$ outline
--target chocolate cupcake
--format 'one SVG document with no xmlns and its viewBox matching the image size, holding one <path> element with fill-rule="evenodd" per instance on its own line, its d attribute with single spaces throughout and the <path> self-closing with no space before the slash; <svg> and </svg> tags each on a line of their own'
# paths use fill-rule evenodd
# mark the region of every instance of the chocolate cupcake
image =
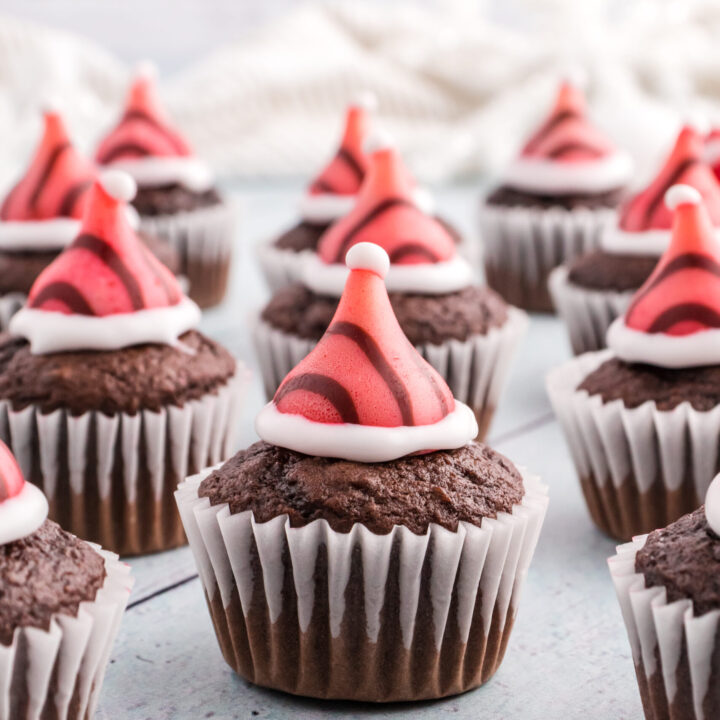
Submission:
<svg viewBox="0 0 720 720">
<path fill-rule="evenodd" d="M 130 176 L 112 170 L 93 186 L 79 236 L 43 271 L 31 289 L 27 304 L 10 321 L 10 335 L 0 336 L 0 436 L 11 445 L 28 479 L 43 488 L 49 499 L 51 517 L 72 532 L 122 554 L 135 554 L 166 549 L 184 543 L 184 535 L 171 497 L 181 478 L 229 456 L 242 372 L 228 352 L 193 329 L 201 316 L 196 304 L 183 295 L 173 275 L 154 258 L 138 240 L 127 220 L 125 204 L 135 190 Z"/>
<path fill-rule="evenodd" d="M 623 318 L 616 319 L 608 331 L 609 351 L 587 353 L 554 370 L 548 377 L 548 392 L 569 445 L 594 522 L 611 536 L 625 540 L 669 523 L 700 506 L 708 481 L 720 468 L 720 351 L 720 320 L 720 244 L 697 190 L 688 186 L 672 186 L 665 201 L 675 213 L 671 242 L 654 272 L 633 299 Z"/>
<path fill-rule="evenodd" d="M 686 126 L 681 129 L 672 151 L 655 179 L 622 207 L 617 224 L 606 229 L 601 236 L 601 247 L 555 269 L 550 276 L 549 287 L 557 310 L 567 326 L 573 351 L 577 354 L 604 348 L 607 329 L 614 320 L 625 312 L 635 291 L 647 280 L 669 242 L 673 216 L 661 200 L 672 184 L 687 184 L 700 192 L 714 226 L 720 226 L 720 187 L 710 168 L 703 160 L 703 139 L 693 127 Z"/>
<path fill-rule="evenodd" d="M 44 131 L 28 169 L 9 191 L 0 207 L 0 330 L 5 330 L 13 314 L 23 305 L 32 284 L 40 273 L 72 240 L 78 232 L 89 189 L 96 172 L 92 163 L 81 156 L 71 143 L 60 115 L 55 109 L 47 109 L 44 114 Z M 148 247 L 166 264 L 174 261 L 172 249 L 163 241 L 147 236 Z"/>
<path fill-rule="evenodd" d="M 580 90 L 568 81 L 561 83 L 552 113 L 525 145 L 520 155 L 506 171 L 502 184 L 491 192 L 481 203 L 480 226 L 487 283 L 512 304 L 529 310 L 546 312 L 554 310 L 547 287 L 548 275 L 553 268 L 598 247 L 601 232 L 613 219 L 632 169 L 629 157 L 615 148 L 587 119 L 584 99 Z"/>
<path fill-rule="evenodd" d="M 391 145 L 381 145 L 369 154 L 367 175 L 354 208 L 321 237 L 317 253 L 305 259 L 302 283 L 278 291 L 264 309 L 253 333 L 268 397 L 272 397 L 285 376 L 320 340 L 335 313 L 347 273 L 344 262 L 346 252 L 358 242 L 374 242 L 388 252 L 392 262 L 387 281 L 392 307 L 407 338 L 448 383 L 454 396 L 470 406 L 476 415 L 481 439 L 485 436 L 500 397 L 511 357 L 528 324 L 525 313 L 509 306 L 492 290 L 474 284 L 470 265 L 458 255 L 454 239 L 440 221 L 422 211 L 414 202 L 413 187 L 398 151 Z"/>
<path fill-rule="evenodd" d="M 234 233 L 234 212 L 215 187 L 211 171 L 193 152 L 188 143 L 172 125 L 161 107 L 156 94 L 154 68 L 144 64 L 138 72 L 129 90 L 125 111 L 119 122 L 100 143 L 96 155 L 97 163 L 128 172 L 135 180 L 139 189 L 132 203 L 139 215 L 142 230 L 166 239 L 179 255 L 181 273 L 189 280 L 191 297 L 203 308 L 219 304 L 225 295 L 231 258 Z"/>
<path fill-rule="evenodd" d="M 177 500 L 195 557 L 222 652 L 233 669 L 251 682 L 300 695 L 379 702 L 435 698 L 462 692 L 488 681 L 502 660 L 516 614 L 519 591 L 535 547 L 547 503 L 542 485 L 501 455 L 472 441 L 478 431 L 474 416 L 408 342 L 393 315 L 383 280 L 390 266 L 387 254 L 376 245 L 361 242 L 348 251 L 349 278 L 333 321 L 317 347 L 289 374 L 255 423 L 261 440 L 220 467 L 190 479 L 178 489 Z"/>
<path fill-rule="evenodd" d="M 116 556 L 71 535 L 47 518 L 48 504 L 41 491 L 25 481 L 18 465 L 7 446 L 0 441 L 0 667 L 3 671 L 0 686 L 0 716 L 9 720 L 28 718 L 40 720 L 85 720 L 94 714 L 109 657 L 132 586 L 129 567 L 118 562 Z"/>
<path fill-rule="evenodd" d="M 720 717 L 720 670 L 717 659 L 720 649 L 720 493 L 720 475 L 710 485 L 704 506 L 682 517 L 667 527 L 636 538 L 632 542 L 618 548 L 616 555 L 608 560 L 628 634 L 646 720 L 704 720 Z"/>
</svg>

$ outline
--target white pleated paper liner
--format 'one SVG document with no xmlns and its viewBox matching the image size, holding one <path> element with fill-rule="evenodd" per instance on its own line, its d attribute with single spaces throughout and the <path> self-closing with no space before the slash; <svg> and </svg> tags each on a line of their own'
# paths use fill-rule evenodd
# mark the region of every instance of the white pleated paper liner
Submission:
<svg viewBox="0 0 720 720">
<path fill-rule="evenodd" d="M 15 313 L 24 305 L 27 298 L 26 294 L 18 292 L 12 292 L 0 296 L 0 331 L 7 331 L 10 320 Z"/>
<path fill-rule="evenodd" d="M 647 402 L 636 408 L 626 408 L 620 399 L 604 404 L 600 396 L 576 390 L 583 379 L 613 355 L 610 350 L 580 355 L 551 371 L 546 379 L 547 390 L 556 415 L 564 433 L 581 483 L 591 516 L 601 530 L 622 541 L 667 525 L 700 505 L 711 480 L 719 470 L 720 432 L 720 406 L 706 412 L 697 411 L 686 401 L 670 411 L 659 410 L 654 402 Z"/>
<path fill-rule="evenodd" d="M 519 596 L 538 538 L 547 505 L 547 491 L 537 478 L 523 473 L 525 495 L 521 503 L 495 519 L 485 518 L 479 527 L 463 522 L 455 533 L 433 524 L 423 536 L 396 525 L 388 535 L 377 535 L 358 523 L 347 533 L 334 532 L 324 519 L 293 529 L 286 515 L 258 524 L 249 510 L 232 516 L 227 505 L 211 506 L 207 498 L 198 498 L 198 487 L 209 470 L 180 485 L 176 498 L 202 582 L 223 655 L 230 666 L 251 682 L 300 695 L 372 701 L 414 700 L 456 694 L 489 680 L 502 660 L 518 606 Z"/>
<path fill-rule="evenodd" d="M 479 213 L 480 239 L 487 283 L 504 297 L 508 303 L 531 311 L 552 312 L 553 306 L 547 285 L 549 273 L 554 268 L 599 247 L 601 232 L 616 218 L 616 210 L 607 208 L 577 208 L 569 210 L 559 207 L 545 209 L 491 205 L 482 202 Z"/>
<path fill-rule="evenodd" d="M 16 629 L 11 646 L 0 645 L 0 720 L 83 720 L 91 718 L 94 714 L 110 655 L 129 596 L 133 582 L 129 566 L 117 561 L 117 556 L 94 546 L 105 560 L 106 578 L 94 601 L 81 603 L 76 617 L 59 613 L 53 616 L 48 630 L 29 627 Z"/>
<path fill-rule="evenodd" d="M 48 498 L 51 517 L 66 530 L 122 555 L 133 555 L 169 549 L 185 543 L 182 525 L 177 515 L 173 495 L 178 482 L 188 475 L 228 458 L 235 450 L 237 418 L 247 380 L 247 371 L 239 365 L 234 376 L 216 391 L 180 406 L 168 405 L 158 411 L 142 410 L 138 414 L 90 412 L 75 416 L 62 409 L 46 414 L 33 404 L 21 410 L 13 410 L 9 401 L 0 401 L 0 438 L 11 447 L 27 479 L 40 487 Z"/>
<path fill-rule="evenodd" d="M 618 317 L 623 315 L 629 306 L 635 291 L 623 291 L 587 289 L 572 283 L 568 280 L 568 267 L 563 265 L 551 271 L 549 278 L 549 289 L 556 311 L 566 325 L 573 351 L 577 355 L 606 348 L 606 333 L 611 323 Z"/>
<path fill-rule="evenodd" d="M 692 600 L 680 600 L 668 603 L 664 587 L 646 587 L 644 576 L 635 572 L 636 553 L 645 545 L 647 535 L 634 538 L 632 542 L 618 547 L 616 555 L 609 559 L 609 566 L 629 638 L 646 720 L 714 720 L 720 716 L 720 667 L 717 662 L 719 642 L 718 625 L 720 610 L 715 610 L 699 616 L 695 615 Z"/>
<path fill-rule="evenodd" d="M 298 252 L 290 250 L 278 248 L 274 245 L 274 240 L 259 243 L 256 247 L 256 254 L 262 271 L 269 288 L 274 293 L 283 288 L 302 281 L 302 270 L 305 258 L 309 255 L 315 254 L 310 249 Z"/>
<path fill-rule="evenodd" d="M 426 344 L 416 346 L 419 353 L 433 366 L 449 385 L 454 397 L 471 407 L 478 419 L 479 433 L 478 438 L 482 439 L 486 434 L 506 381 L 511 359 L 526 331 L 528 323 L 527 314 L 510 306 L 507 320 L 501 327 L 491 328 L 486 335 L 472 335 L 464 341 L 450 339 L 440 345 Z M 273 327 L 261 319 L 257 319 L 253 328 L 253 336 L 267 398 L 272 398 L 284 378 L 313 348 L 317 342 L 288 334 Z"/>
<path fill-rule="evenodd" d="M 166 215 L 141 217 L 141 230 L 166 239 L 178 253 L 180 260 L 180 272 L 187 277 L 190 285 L 190 296 L 202 307 L 209 307 L 219 303 L 225 295 L 233 247 L 236 224 L 236 209 L 232 204 L 224 202 L 208 207 Z"/>
</svg>

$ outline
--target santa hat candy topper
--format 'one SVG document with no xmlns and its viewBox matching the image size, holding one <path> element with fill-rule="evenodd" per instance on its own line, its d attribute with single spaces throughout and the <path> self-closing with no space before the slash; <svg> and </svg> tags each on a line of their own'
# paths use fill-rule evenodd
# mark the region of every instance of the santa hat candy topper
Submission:
<svg viewBox="0 0 720 720">
<path fill-rule="evenodd" d="M 325 224 L 341 217 L 351 210 L 367 169 L 365 146 L 371 128 L 371 114 L 376 109 L 377 101 L 373 93 L 363 93 L 350 103 L 346 111 L 344 131 L 337 152 L 311 183 L 300 203 L 300 213 L 304 220 L 320 224 Z"/>
<path fill-rule="evenodd" d="M 0 440 L 0 546 L 26 537 L 35 532 L 46 520 L 48 513 L 48 504 L 44 495 L 37 487 L 26 482 L 16 460 L 7 446 Z"/>
<path fill-rule="evenodd" d="M 670 186 L 680 184 L 690 186 L 699 192 L 714 227 L 720 227 L 720 185 L 703 157 L 703 138 L 698 129 L 687 123 L 681 129 L 671 152 L 657 175 L 647 187 L 632 198 L 622 208 L 617 227 L 608 230 L 602 237 L 603 249 L 609 252 L 654 255 L 660 256 L 668 246 L 673 220 L 673 213 L 663 200 Z"/>
<path fill-rule="evenodd" d="M 588 121 L 584 96 L 575 81 L 567 79 L 560 83 L 552 113 L 527 142 L 520 155 L 507 169 L 503 180 L 506 185 L 528 192 L 566 194 L 606 192 L 624 187 L 632 172 L 632 162 L 628 155 L 617 150 L 611 142 Z"/>
<path fill-rule="evenodd" d="M 675 214 L 670 244 L 651 276 L 635 295 L 624 317 L 614 321 L 608 332 L 608 345 L 623 360 L 673 368 L 720 364 L 720 245 L 698 191 L 688 186 L 676 185 L 668 191 L 665 202 Z"/>
<path fill-rule="evenodd" d="M 39 144 L 26 172 L 8 193 L 0 207 L 0 248 L 8 250 L 38 250 L 62 248 L 69 243 L 77 232 L 89 189 L 95 174 L 95 169 L 91 162 L 80 155 L 71 143 L 60 114 L 54 109 L 44 111 L 44 130 Z"/>
<path fill-rule="evenodd" d="M 368 172 L 352 211 L 328 229 L 320 239 L 317 253 L 304 259 L 303 282 L 318 293 L 341 296 L 348 271 L 344 264 L 347 251 L 361 242 L 371 242 L 383 248 L 389 256 L 391 265 L 385 281 L 390 291 L 406 292 L 443 293 L 457 291 L 472 284 L 473 277 L 470 265 L 458 255 L 455 242 L 445 227 L 433 217 L 425 213 L 416 202 L 416 186 L 391 139 L 383 135 L 376 137 L 374 149 L 370 152 Z"/>
<path fill-rule="evenodd" d="M 80 233 L 68 248 L 41 273 L 31 288 L 27 303 L 10 321 L 10 333 L 28 338 L 33 353 L 43 353 L 72 350 L 110 350 L 147 342 L 174 344 L 180 335 L 199 323 L 200 312 L 196 304 L 183 294 L 171 272 L 157 260 L 138 237 L 127 220 L 126 203 L 134 197 L 135 186 L 131 177 L 119 171 L 106 171 L 93 186 Z"/>
<path fill-rule="evenodd" d="M 178 183 L 197 193 L 207 190 L 213 185 L 213 178 L 208 166 L 194 156 L 188 143 L 172 125 L 157 97 L 155 67 L 148 63 L 142 63 L 136 73 L 129 90 L 124 114 L 118 124 L 101 142 L 96 154 L 97 163 L 126 171 L 134 178 L 140 187 L 152 187 Z"/>
<path fill-rule="evenodd" d="M 353 246 L 346 259 L 350 272 L 339 306 L 327 331 L 316 347 L 293 369 L 280 386 L 274 398 L 256 418 L 256 431 L 265 441 L 303 453 L 363 462 L 381 462 L 424 451 L 461 447 L 478 435 L 477 423 L 471 409 L 454 399 L 445 381 L 417 352 L 404 335 L 393 313 L 383 281 L 389 265 L 388 256 L 383 249 L 368 242 Z"/>
</svg>

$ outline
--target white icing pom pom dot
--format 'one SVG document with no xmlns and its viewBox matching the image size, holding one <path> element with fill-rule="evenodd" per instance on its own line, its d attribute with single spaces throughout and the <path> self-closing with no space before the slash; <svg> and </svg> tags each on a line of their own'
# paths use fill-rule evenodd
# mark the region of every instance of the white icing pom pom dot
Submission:
<svg viewBox="0 0 720 720">
<path fill-rule="evenodd" d="M 151 60 L 144 60 L 137 64 L 134 75 L 139 78 L 143 78 L 152 81 L 156 80 L 158 73 L 157 67 Z"/>
<path fill-rule="evenodd" d="M 703 136 L 710 132 L 711 124 L 706 114 L 699 110 L 694 110 L 687 114 L 685 120 L 684 124 L 694 129 L 699 134 Z"/>
<path fill-rule="evenodd" d="M 58 114 L 60 111 L 60 103 L 58 97 L 54 95 L 50 95 L 45 97 L 42 103 L 42 110 L 44 114 Z"/>
<path fill-rule="evenodd" d="M 588 81 L 588 74 L 584 67 L 575 63 L 568 63 L 562 70 L 560 74 L 561 78 L 572 86 L 581 90 L 586 88 Z"/>
<path fill-rule="evenodd" d="M 100 174 L 100 183 L 108 195 L 121 202 L 130 202 L 135 196 L 137 188 L 135 181 L 129 174 L 118 170 L 106 170 Z"/>
<path fill-rule="evenodd" d="M 700 204 L 702 199 L 700 193 L 694 188 L 690 186 L 681 184 L 670 186 L 665 195 L 665 204 L 670 210 L 674 210 L 680 205 L 687 204 L 696 205 Z"/>
<path fill-rule="evenodd" d="M 365 143 L 365 152 L 370 153 L 385 149 L 395 148 L 396 144 L 392 135 L 385 128 L 375 128 Z"/>
<path fill-rule="evenodd" d="M 708 489 L 705 500 L 705 513 L 707 521 L 711 529 L 718 535 L 720 535 L 720 474 L 715 476 Z"/>
<path fill-rule="evenodd" d="M 372 271 L 382 278 L 386 276 L 390 266 L 389 256 L 385 250 L 376 244 L 367 242 L 362 242 L 353 246 L 346 254 L 346 265 L 351 270 L 355 270 L 359 269 Z"/>
<path fill-rule="evenodd" d="M 352 102 L 353 105 L 364 109 L 370 112 L 376 111 L 378 106 L 378 100 L 376 94 L 371 91 L 362 91 L 355 96 Z"/>
</svg>

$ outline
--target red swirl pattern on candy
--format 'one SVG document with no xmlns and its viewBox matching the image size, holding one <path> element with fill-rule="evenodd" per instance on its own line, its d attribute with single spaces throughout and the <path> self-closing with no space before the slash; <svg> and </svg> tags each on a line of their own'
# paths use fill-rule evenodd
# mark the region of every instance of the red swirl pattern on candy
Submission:
<svg viewBox="0 0 720 720">
<path fill-rule="evenodd" d="M 137 75 L 133 81 L 129 91 L 124 114 L 117 126 L 103 139 L 96 153 L 97 163 L 108 165 L 119 160 L 129 160 L 147 157 L 188 157 L 192 155 L 192 151 L 188 143 L 172 125 L 163 110 L 157 97 L 154 74 L 149 68 L 144 68 Z"/>
<path fill-rule="evenodd" d="M 351 270 L 339 306 L 327 331 L 313 351 L 294 368 L 279 387 L 273 401 L 279 413 L 300 415 L 314 422 L 330 424 L 345 423 L 385 427 L 429 425 L 439 422 L 455 409 L 455 401 L 445 381 L 418 353 L 402 332 L 391 307 L 383 279 L 387 266 L 387 255 L 375 247 L 366 245 L 354 249 L 365 251 L 369 261 L 348 263 Z M 381 268 L 378 257 L 386 263 Z"/>
<path fill-rule="evenodd" d="M 21 470 L 13 454 L 4 442 L 0 441 L 0 503 L 16 497 L 20 495 L 25 485 L 25 481 Z"/>
<path fill-rule="evenodd" d="M 636 195 L 622 208 L 618 224 L 623 231 L 638 232 L 655 229 L 669 230 L 673 224 L 673 214 L 664 201 L 665 194 L 673 185 L 682 184 L 695 188 L 700 194 L 711 219 L 713 225 L 720 226 L 720 186 L 711 169 L 703 160 L 704 140 L 692 126 L 684 126 L 679 133 L 672 151 L 658 174 L 646 189 Z"/>
<path fill-rule="evenodd" d="M 126 204 L 134 195 L 134 184 L 130 178 L 116 172 L 109 172 L 93 185 L 79 236 L 39 276 L 31 289 L 28 300 L 28 308 L 101 317 L 115 314 L 176 305 L 182 298 L 182 293 L 173 274 L 158 261 L 139 239 L 127 220 Z"/>
<path fill-rule="evenodd" d="M 674 215 L 671 243 L 651 276 L 634 297 L 625 317 L 625 325 L 630 329 L 650 334 L 662 333 L 672 336 L 685 336 L 720 327 L 720 246 L 698 190 L 687 186 L 672 187 L 668 193 L 667 202 Z"/>
<path fill-rule="evenodd" d="M 522 157 L 530 159 L 543 159 L 555 162 L 586 162 L 605 157 L 615 152 L 614 146 L 598 129 L 591 125 L 587 117 L 585 100 L 581 91 L 570 82 L 565 81 L 560 84 L 554 107 L 549 117 L 527 142 L 521 152 Z"/>
<path fill-rule="evenodd" d="M 309 190 L 310 194 L 324 194 L 355 195 L 359 190 L 364 179 L 367 167 L 367 160 L 364 149 L 364 145 L 368 135 L 370 120 L 368 109 L 363 104 L 357 103 L 349 106 L 346 114 L 345 127 L 339 150 L 327 165 L 311 183 Z"/>
<path fill-rule="evenodd" d="M 318 245 L 318 256 L 326 263 L 343 263 L 348 250 L 359 242 L 370 242 L 378 245 L 386 251 L 392 264 L 403 265 L 422 263 L 435 263 L 449 260 L 455 256 L 456 248 L 452 237 L 438 221 L 421 210 L 414 200 L 415 185 L 397 150 L 393 147 L 380 147 L 370 154 L 368 173 L 353 209 L 331 227 L 321 238 Z"/>
<path fill-rule="evenodd" d="M 79 219 L 82 215 L 87 198 L 87 192 L 96 173 L 93 164 L 81 156 L 72 145 L 61 117 L 56 111 L 46 111 L 44 115 L 44 131 L 38 147 L 27 171 L 20 181 L 10 190 L 0 209 L 0 219 L 4 221 L 39 221 L 65 217 Z"/>
</svg>

